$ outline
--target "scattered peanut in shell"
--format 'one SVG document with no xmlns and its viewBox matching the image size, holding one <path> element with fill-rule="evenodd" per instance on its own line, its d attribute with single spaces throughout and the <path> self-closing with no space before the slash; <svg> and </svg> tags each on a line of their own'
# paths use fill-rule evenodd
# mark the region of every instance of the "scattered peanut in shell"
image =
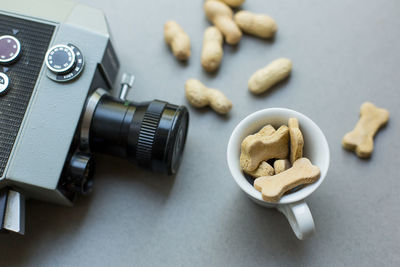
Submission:
<svg viewBox="0 0 400 267">
<path fill-rule="evenodd" d="M 207 0 L 204 4 L 204 10 L 207 17 L 223 34 L 227 43 L 233 45 L 237 44 L 240 40 L 242 36 L 242 32 L 233 20 L 233 13 L 230 7 L 224 3 L 217 0 Z"/>
<path fill-rule="evenodd" d="M 201 57 L 201 62 L 203 67 L 206 71 L 211 72 L 215 71 L 219 66 L 223 56 L 223 37 L 221 32 L 216 27 L 212 26 L 207 28 L 204 33 L 203 41 L 203 45 Z"/>
<path fill-rule="evenodd" d="M 195 79 L 190 79 L 186 81 L 185 88 L 186 98 L 188 99 L 189 103 L 198 108 L 202 107 L 209 106 L 215 111 L 220 114 L 226 114 L 231 110 L 232 106 L 232 102 L 220 91 L 216 89 L 209 88 L 207 87 L 199 81 Z"/>
<path fill-rule="evenodd" d="M 253 74 L 249 80 L 248 85 L 250 91 L 255 94 L 260 94 L 264 92 L 270 88 L 274 85 L 288 77 L 291 71 L 292 67 L 292 63 L 289 59 L 285 58 L 280 58 L 275 60 L 265 67 L 257 71 Z"/>
<path fill-rule="evenodd" d="M 217 0 L 223 2 L 231 7 L 238 7 L 244 3 L 246 1 L 244 0 Z"/>
<path fill-rule="evenodd" d="M 246 33 L 257 36 L 261 38 L 270 38 L 274 36 L 277 30 L 277 25 L 274 20 L 270 17 L 266 15 L 262 14 L 255 14 L 251 12 L 247 11 L 239 11 L 234 15 L 234 20 L 241 30 Z"/>
<path fill-rule="evenodd" d="M 188 60 L 191 54 L 190 38 L 184 31 L 180 25 L 175 21 L 170 20 L 165 23 L 164 28 L 164 36 L 166 43 L 170 46 L 175 57 L 179 60 L 183 61 Z"/>
</svg>

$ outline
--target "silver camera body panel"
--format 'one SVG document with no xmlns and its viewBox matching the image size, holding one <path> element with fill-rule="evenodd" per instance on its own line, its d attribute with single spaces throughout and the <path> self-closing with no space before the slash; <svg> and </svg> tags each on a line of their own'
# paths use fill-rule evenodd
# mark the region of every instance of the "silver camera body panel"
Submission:
<svg viewBox="0 0 400 267">
<path fill-rule="evenodd" d="M 71 43 L 79 48 L 82 52 L 85 62 L 84 68 L 81 74 L 75 79 L 65 83 L 57 82 L 48 77 L 48 70 L 43 60 L 42 67 L 32 92 L 31 97 L 0 181 L 0 188 L 8 187 L 21 193 L 27 197 L 65 205 L 72 205 L 73 197 L 66 194 L 60 187 L 60 179 L 74 139 L 78 131 L 88 95 L 99 87 L 110 90 L 116 79 L 119 68 L 119 63 L 112 46 L 105 16 L 100 10 L 70 1 L 58 1 L 56 5 L 50 0 L 41 1 L 19 0 L 3 2 L 0 8 L 0 14 L 25 20 L 54 26 L 54 31 L 47 50 L 54 45 Z M 34 51 L 24 51 L 24 39 L 21 40 L 22 53 L 34 53 Z M 11 65 L 6 68 L 12 71 L 13 66 Z M 18 90 L 18 87 L 12 88 L 9 90 Z M 0 64 L 0 73 L 3 68 Z"/>
</svg>

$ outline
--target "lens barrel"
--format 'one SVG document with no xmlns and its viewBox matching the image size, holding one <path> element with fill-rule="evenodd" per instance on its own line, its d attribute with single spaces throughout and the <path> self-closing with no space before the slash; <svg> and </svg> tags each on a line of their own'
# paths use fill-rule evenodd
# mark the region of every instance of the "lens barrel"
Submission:
<svg viewBox="0 0 400 267">
<path fill-rule="evenodd" d="M 120 100 L 105 93 L 99 101 L 94 111 L 90 126 L 89 141 L 90 150 L 94 152 L 98 152 L 126 158 L 144 168 L 159 172 L 167 173 L 168 175 L 175 174 L 180 164 L 186 140 L 189 118 L 189 114 L 186 107 L 174 105 L 163 101 L 156 100 L 149 102 L 129 102 Z"/>
</svg>

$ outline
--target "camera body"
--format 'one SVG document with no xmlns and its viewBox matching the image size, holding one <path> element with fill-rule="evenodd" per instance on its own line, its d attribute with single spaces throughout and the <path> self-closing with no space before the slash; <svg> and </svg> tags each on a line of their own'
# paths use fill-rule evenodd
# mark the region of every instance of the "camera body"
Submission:
<svg viewBox="0 0 400 267">
<path fill-rule="evenodd" d="M 130 159 L 138 164 L 154 170 L 158 169 L 171 174 L 175 172 L 185 143 L 188 120 L 188 114 L 185 107 L 180 107 L 161 101 L 142 103 L 131 103 L 124 99 L 127 91 L 133 82 L 133 76 L 125 75 L 121 90 L 120 100 L 111 96 L 110 92 L 116 82 L 119 70 L 119 62 L 111 41 L 110 34 L 104 14 L 96 9 L 69 1 L 44 0 L 40 1 L 20 0 L 3 2 L 0 11 L 0 205 L 0 228 L 21 233 L 24 231 L 24 198 L 32 198 L 64 205 L 72 205 L 77 193 L 86 193 L 90 191 L 93 171 L 94 152 L 106 153 Z M 163 168 L 167 161 L 168 168 Z"/>
</svg>

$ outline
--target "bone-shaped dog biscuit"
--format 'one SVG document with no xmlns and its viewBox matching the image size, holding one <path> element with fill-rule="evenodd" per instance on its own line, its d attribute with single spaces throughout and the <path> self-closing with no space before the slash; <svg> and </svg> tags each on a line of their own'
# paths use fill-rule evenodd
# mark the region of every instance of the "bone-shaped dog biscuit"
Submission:
<svg viewBox="0 0 400 267">
<path fill-rule="evenodd" d="M 268 176 L 260 177 L 255 180 L 254 185 L 255 189 L 261 192 L 263 200 L 270 202 L 278 202 L 283 194 L 288 191 L 300 185 L 309 184 L 313 183 L 318 180 L 320 175 L 320 171 L 318 167 L 311 164 L 310 160 L 306 158 L 301 158 L 296 160 L 291 168 L 285 171 L 273 176 Z"/>
<path fill-rule="evenodd" d="M 266 161 L 273 158 L 280 159 L 288 157 L 288 150 L 289 130 L 287 126 L 283 125 L 276 131 L 272 132 L 273 126 L 267 126 L 262 129 L 256 134 L 247 136 L 243 141 L 241 145 L 240 165 L 244 171 L 249 172 L 255 170 L 259 165 L 262 161 Z"/>
<path fill-rule="evenodd" d="M 265 126 L 259 131 L 255 134 L 253 135 L 259 137 L 272 135 L 272 134 L 276 132 L 275 128 L 274 127 L 270 125 L 267 125 Z"/>
<path fill-rule="evenodd" d="M 352 131 L 346 134 L 343 138 L 342 143 L 343 147 L 350 150 L 354 150 L 359 157 L 364 158 L 369 157 L 372 153 L 374 147 L 374 143 L 373 139 L 378 129 L 388 122 L 389 118 L 389 112 L 385 109 L 376 107 L 375 105 L 369 102 L 366 102 L 362 104 L 360 111 L 360 118 L 355 127 Z"/>
<path fill-rule="evenodd" d="M 273 167 L 268 163 L 264 161 L 258 166 L 258 168 L 253 171 L 247 172 L 246 173 L 255 178 L 261 177 L 264 176 L 270 176 L 274 175 L 275 171 L 274 172 L 274 167 Z"/>
<path fill-rule="evenodd" d="M 274 170 L 275 174 L 278 174 L 284 171 L 285 171 L 291 167 L 289 160 L 285 159 L 281 159 L 279 160 L 275 160 L 274 163 Z"/>
<path fill-rule="evenodd" d="M 295 161 L 303 156 L 303 151 L 304 141 L 303 136 L 300 130 L 298 120 L 295 118 L 290 118 L 288 122 L 289 131 L 290 137 L 290 162 L 293 164 Z"/>
</svg>

